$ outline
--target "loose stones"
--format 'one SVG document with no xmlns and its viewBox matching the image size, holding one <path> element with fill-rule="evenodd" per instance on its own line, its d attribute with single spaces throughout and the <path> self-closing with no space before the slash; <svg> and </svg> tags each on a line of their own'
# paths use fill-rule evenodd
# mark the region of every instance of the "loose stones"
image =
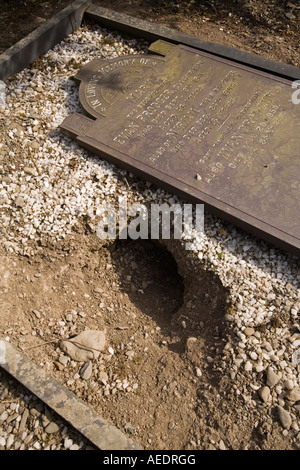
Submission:
<svg viewBox="0 0 300 470">
<path fill-rule="evenodd" d="M 69 340 L 65 340 L 61 341 L 60 346 L 63 351 L 73 360 L 81 362 L 85 362 L 91 359 L 95 359 L 99 357 L 100 352 L 104 350 L 105 344 L 105 334 L 103 331 L 93 330 L 86 330 L 81 333 L 75 337 Z"/>
</svg>

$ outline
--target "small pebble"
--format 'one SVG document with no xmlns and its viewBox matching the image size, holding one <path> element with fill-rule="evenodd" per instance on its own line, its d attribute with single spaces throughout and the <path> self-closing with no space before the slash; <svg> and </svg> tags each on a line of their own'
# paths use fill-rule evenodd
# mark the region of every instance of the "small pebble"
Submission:
<svg viewBox="0 0 300 470">
<path fill-rule="evenodd" d="M 254 335 L 255 331 L 254 329 L 250 327 L 246 327 L 244 330 L 244 334 L 249 337 L 252 337 L 250 336 Z"/>
<path fill-rule="evenodd" d="M 67 439 L 64 440 L 64 447 L 65 449 L 69 449 L 73 444 L 73 441 L 72 440 L 67 438 Z"/>
<path fill-rule="evenodd" d="M 45 431 L 48 434 L 52 434 L 58 432 L 60 428 L 56 423 L 52 421 L 53 422 L 51 422 L 46 426 Z"/>
<path fill-rule="evenodd" d="M 76 444 L 72 444 L 69 448 L 69 450 L 78 450 L 81 448 Z"/>
<path fill-rule="evenodd" d="M 82 367 L 80 370 L 80 377 L 84 380 L 89 380 L 92 374 L 92 370 L 93 368 L 92 363 L 91 361 L 87 361 Z"/>
<path fill-rule="evenodd" d="M 281 406 L 277 406 L 278 413 L 279 417 L 279 419 L 284 429 L 290 429 L 292 423 L 292 419 L 291 418 L 290 413 Z"/>
<path fill-rule="evenodd" d="M 258 393 L 263 402 L 266 403 L 268 402 L 270 395 L 270 388 L 267 386 L 262 386 L 258 391 Z"/>
<path fill-rule="evenodd" d="M 280 379 L 279 375 L 275 373 L 273 369 L 270 366 L 267 370 L 266 385 L 272 388 L 278 383 Z"/>
</svg>

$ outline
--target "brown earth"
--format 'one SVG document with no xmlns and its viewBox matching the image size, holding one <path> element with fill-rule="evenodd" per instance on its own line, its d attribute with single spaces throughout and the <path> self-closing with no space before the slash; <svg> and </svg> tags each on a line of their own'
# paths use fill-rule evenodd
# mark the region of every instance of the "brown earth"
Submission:
<svg viewBox="0 0 300 470">
<path fill-rule="evenodd" d="M 57 245 L 45 239 L 38 248 L 38 254 L 23 256 L 10 253 L 2 245 L 0 267 L 1 289 L 1 308 L 0 331 L 32 358 L 122 430 L 146 447 L 154 449 L 210 449 L 214 448 L 241 449 L 289 449 L 291 444 L 282 435 L 280 426 L 264 419 L 263 410 L 260 406 L 250 415 L 245 408 L 243 400 L 234 393 L 237 387 L 243 388 L 243 380 L 234 384 L 210 364 L 208 357 L 226 361 L 225 343 L 233 341 L 223 319 L 228 306 L 226 290 L 214 274 L 192 264 L 184 251 L 184 259 L 175 242 L 167 242 L 167 251 L 151 243 L 133 243 L 102 246 L 83 220 L 71 236 Z M 274 0 L 255 1 L 138 1 L 93 1 L 96 4 L 165 25 L 190 34 L 290 64 L 300 66 L 299 10 L 293 10 L 298 19 L 289 19 L 284 15 L 292 10 L 288 3 Z M 6 49 L 71 2 L 67 1 L 1 1 L 1 26 L 0 51 Z M 108 342 L 115 353 L 102 355 L 95 363 L 91 381 L 72 380 L 78 365 L 61 366 L 58 360 L 61 353 L 58 348 L 60 338 L 80 333 L 84 328 L 95 329 L 106 328 Z M 93 383 L 100 383 L 101 372 L 106 372 L 110 383 L 127 378 L 132 392 L 117 391 L 114 395 L 106 396 L 104 384 L 95 387 Z M 200 381 L 196 371 L 202 362 L 206 363 Z"/>
<path fill-rule="evenodd" d="M 278 0 L 255 1 L 251 0 L 213 0 L 209 1 L 193 0 L 114 0 L 113 2 L 105 0 L 93 0 L 94 4 L 146 20 L 164 25 L 201 38 L 237 48 L 244 51 L 250 52 L 282 62 L 299 66 L 300 62 L 300 43 L 299 0 L 291 2 Z M 5 50 L 63 8 L 72 3 L 70 0 L 46 1 L 33 0 L 25 1 L 21 0 L 11 1 L 0 0 L 1 11 L 0 20 L 1 33 L 0 42 L 0 52 Z M 290 20 L 287 16 L 292 12 L 294 18 Z"/>
</svg>

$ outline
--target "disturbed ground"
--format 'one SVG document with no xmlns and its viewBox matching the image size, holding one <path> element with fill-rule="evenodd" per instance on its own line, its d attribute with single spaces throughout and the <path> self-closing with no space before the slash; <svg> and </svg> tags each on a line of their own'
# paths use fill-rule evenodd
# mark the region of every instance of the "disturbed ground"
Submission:
<svg viewBox="0 0 300 470">
<path fill-rule="evenodd" d="M 266 295 L 272 296 L 265 302 L 276 314 L 261 321 L 246 333 L 244 327 L 230 328 L 228 320 L 232 321 L 236 307 L 230 295 L 230 282 L 221 282 L 215 265 L 224 263 L 231 255 L 227 250 L 226 239 L 244 237 L 230 226 L 220 224 L 214 236 L 221 247 L 212 263 L 202 261 L 182 248 L 178 241 L 159 243 L 133 241 L 104 244 L 99 241 L 89 217 L 83 215 L 61 242 L 47 236 L 42 236 L 25 243 L 30 234 L 24 234 L 24 249 L 22 249 L 22 231 L 18 225 L 1 227 L 1 305 L 0 332 L 31 358 L 131 437 L 149 449 L 295 449 L 299 447 L 299 406 L 284 400 L 286 391 L 282 383 L 268 402 L 263 401 L 258 393 L 266 381 L 266 369 L 257 366 L 254 352 L 257 344 L 261 344 L 264 357 L 275 351 L 275 366 L 283 344 L 290 355 L 290 346 L 299 336 L 293 293 L 299 285 L 287 283 L 273 296 L 268 275 L 277 276 L 280 287 L 281 268 L 269 270 L 263 280 Z M 116 0 L 112 7 L 119 11 L 163 24 L 194 35 L 299 66 L 299 11 L 280 1 L 207 2 L 137 1 L 126 2 Z M 24 153 L 23 140 L 29 128 L 41 140 L 47 131 L 47 117 L 40 118 L 33 110 L 33 115 L 18 113 L 1 116 L 1 184 L 3 189 L 15 183 L 12 174 L 22 174 L 18 183 L 12 188 L 15 193 L 11 207 L 2 199 L 2 214 L 22 213 L 25 201 L 16 197 L 32 179 L 51 172 L 51 162 L 46 166 L 37 158 Z M 2 32 L 0 46 L 3 51 L 30 31 L 29 25 L 36 26 L 71 2 L 13 2 L 0 1 L 3 12 L 0 22 Z M 86 381 L 80 374 L 82 365 L 65 357 L 60 348 L 60 340 L 77 335 L 85 329 L 106 331 L 106 349 L 93 363 L 92 374 Z M 114 198 L 121 192 L 147 194 L 148 186 L 142 181 L 126 176 L 122 182 L 120 175 Z M 278 396 L 280 406 L 286 406 L 292 418 L 294 428 L 283 426 L 278 417 Z M 296 279 L 298 261 L 288 257 L 282 264 L 288 266 L 289 279 Z M 244 278 L 250 284 L 255 274 L 241 263 L 241 286 Z M 239 242 L 236 254 L 241 261 L 252 249 Z M 81 162 L 74 157 L 66 162 L 67 171 L 72 175 Z M 39 106 L 43 104 L 43 84 L 36 89 L 35 99 Z M 263 259 L 274 258 L 274 252 L 262 242 Z M 294 381 L 296 367 L 281 379 Z M 37 61 L 33 66 L 33 78 L 44 64 Z M 258 256 L 248 263 L 260 272 Z M 99 5 L 110 8 L 112 2 L 94 1 Z M 13 34 L 13 25 L 17 18 L 19 27 Z M 104 47 L 110 47 L 110 40 L 103 38 Z M 295 18 L 285 16 L 292 11 Z M 286 390 L 294 389 L 292 382 Z M 105 177 L 100 184 L 105 188 Z M 55 151 L 48 146 L 49 154 Z M 14 139 L 9 134 L 13 128 Z M 111 190 L 106 193 L 111 198 Z"/>
<path fill-rule="evenodd" d="M 291 2 L 279 0 L 256 1 L 248 0 L 213 0 L 209 1 L 193 0 L 178 1 L 174 0 L 114 0 L 113 2 L 105 0 L 93 0 L 94 4 L 149 21 L 158 23 L 201 38 L 233 47 L 289 64 L 299 66 L 300 26 L 299 16 L 300 6 L 299 0 Z M 5 50 L 41 24 L 47 19 L 73 2 L 69 0 L 49 1 L 29 0 L 31 1 L 20 0 L 14 1 L 0 0 L 1 12 L 0 24 L 2 33 L 0 40 L 0 52 Z M 18 28 L 14 27 L 17 21 Z"/>
<path fill-rule="evenodd" d="M 197 272 L 197 282 L 191 281 L 190 277 L 195 277 L 186 259 L 181 261 L 181 270 L 186 276 L 187 289 L 184 294 L 183 278 L 178 273 L 176 264 L 169 252 L 150 242 L 125 242 L 102 248 L 96 235 L 88 235 L 78 228 L 79 232 L 66 240 L 61 247 L 54 250 L 45 244 L 40 255 L 28 258 L 1 257 L 5 264 L 1 269 L 5 288 L 1 310 L 1 325 L 6 324 L 5 335 L 31 358 L 125 432 L 148 448 L 161 449 L 194 448 L 190 441 L 197 447 L 209 447 L 213 438 L 216 444 L 236 434 L 230 411 L 238 406 L 233 396 L 230 405 L 230 387 L 209 361 L 220 360 L 226 340 L 224 316 L 227 306 L 226 290 L 212 273 Z M 106 331 L 107 343 L 105 353 L 93 362 L 93 371 L 90 380 L 82 380 L 78 373 L 83 365 L 71 360 L 65 366 L 59 361 L 63 355 L 59 345 L 61 339 L 72 337 L 86 328 Z M 224 412 L 217 426 L 205 416 L 208 404 L 215 421 L 217 408 L 221 406 Z M 223 392 L 217 399 L 216 386 L 221 380 Z M 125 390 L 118 386 L 125 378 L 128 385 Z M 235 446 L 241 446 L 237 435 Z"/>
<path fill-rule="evenodd" d="M 110 1 L 93 2 L 107 8 L 111 8 L 117 11 L 141 18 L 145 20 L 161 24 L 206 40 L 234 47 L 238 49 L 256 54 L 278 61 L 299 66 L 300 62 L 299 56 L 300 36 L 300 10 L 293 7 L 300 7 L 300 1 L 289 2 L 278 0 L 257 1 L 247 0 L 214 0 L 210 1 L 192 0 L 177 1 L 173 0 L 150 0 L 146 1 L 134 0 L 129 1 L 115 0 L 112 6 Z M 293 10 L 293 17 L 288 16 Z"/>
</svg>

